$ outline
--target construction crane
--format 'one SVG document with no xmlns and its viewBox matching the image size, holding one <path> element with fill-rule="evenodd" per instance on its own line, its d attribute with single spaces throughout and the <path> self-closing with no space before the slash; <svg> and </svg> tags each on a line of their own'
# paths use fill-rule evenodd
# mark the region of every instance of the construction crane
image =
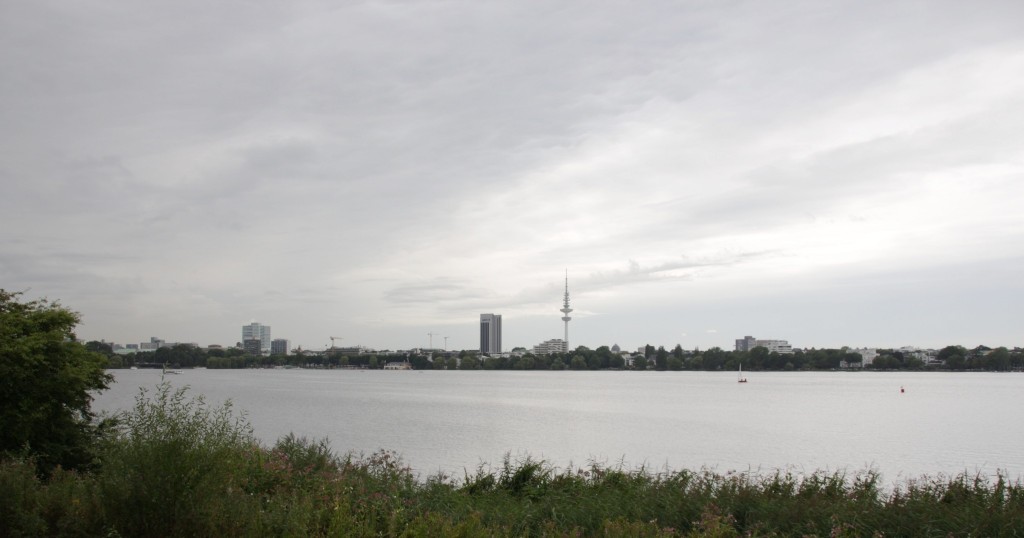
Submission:
<svg viewBox="0 0 1024 538">
<path fill-rule="evenodd" d="M 341 340 L 344 338 L 334 336 L 330 336 L 331 344 L 331 349 L 334 349 L 335 347 L 335 340 Z"/>
</svg>

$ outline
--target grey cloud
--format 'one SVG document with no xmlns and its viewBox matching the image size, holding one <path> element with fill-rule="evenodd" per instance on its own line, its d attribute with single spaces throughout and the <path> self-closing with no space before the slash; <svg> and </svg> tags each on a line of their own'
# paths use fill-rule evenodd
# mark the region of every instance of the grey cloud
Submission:
<svg viewBox="0 0 1024 538">
<path fill-rule="evenodd" d="M 472 302 L 494 294 L 486 290 L 472 287 L 452 279 L 439 278 L 428 282 L 401 284 L 393 287 L 384 294 L 385 298 L 394 303 L 404 304 L 413 303 L 421 303 L 448 302 L 457 301 L 461 303 L 468 301 Z"/>
<path fill-rule="evenodd" d="M 375 2 L 210 3 L 187 1 L 119 5 L 47 1 L 3 4 L 0 24 L 0 211 L 0 274 L 12 285 L 50 286 L 88 310 L 99 290 L 124 289 L 157 302 L 168 289 L 183 300 L 164 309 L 186 320 L 191 299 L 218 311 L 271 309 L 260 296 L 316 310 L 302 319 L 332 316 L 331 301 L 350 298 L 350 287 L 387 306 L 428 310 L 447 321 L 496 303 L 514 308 L 549 302 L 561 294 L 558 276 L 538 287 L 545 266 L 574 267 L 573 288 L 600 292 L 663 285 L 789 255 L 772 247 L 659 261 L 738 234 L 781 229 L 809 214 L 843 219 L 877 195 L 913 189 L 923 174 L 973 166 L 1011 166 L 1020 162 L 1019 125 L 1024 104 L 1014 98 L 943 124 L 924 125 L 814 151 L 763 153 L 778 138 L 808 136 L 804 125 L 870 95 L 917 68 L 992 49 L 1019 50 L 1020 2 L 991 2 L 983 9 L 962 2 L 782 2 L 658 3 L 596 6 L 586 2 L 393 3 Z M 419 268 L 417 278 L 360 280 L 405 262 Z M 115 304 L 102 305 L 116 319 Z"/>
</svg>

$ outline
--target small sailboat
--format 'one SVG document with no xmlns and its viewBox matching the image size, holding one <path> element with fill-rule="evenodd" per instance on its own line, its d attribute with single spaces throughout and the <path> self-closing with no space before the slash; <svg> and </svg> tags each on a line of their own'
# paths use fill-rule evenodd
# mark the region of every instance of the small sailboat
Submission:
<svg viewBox="0 0 1024 538">
<path fill-rule="evenodd" d="M 747 379 L 742 375 L 742 365 L 740 362 L 738 372 L 738 382 L 741 383 L 746 383 Z"/>
</svg>

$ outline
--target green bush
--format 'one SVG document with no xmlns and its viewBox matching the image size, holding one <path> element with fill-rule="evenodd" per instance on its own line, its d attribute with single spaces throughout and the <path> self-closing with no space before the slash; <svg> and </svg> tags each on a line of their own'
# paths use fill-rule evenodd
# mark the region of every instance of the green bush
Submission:
<svg viewBox="0 0 1024 538">
<path fill-rule="evenodd" d="M 115 426 L 101 451 L 102 469 L 98 482 L 107 521 L 120 533 L 127 536 L 185 535 L 210 535 L 223 530 L 221 523 L 240 508 L 235 490 L 242 488 L 245 477 L 243 473 L 260 449 L 247 422 L 233 414 L 230 401 L 217 408 L 209 407 L 202 397 L 188 398 L 185 389 L 172 390 L 168 382 L 162 382 L 150 398 L 145 388 L 140 392 L 133 410 L 117 415 Z"/>
</svg>

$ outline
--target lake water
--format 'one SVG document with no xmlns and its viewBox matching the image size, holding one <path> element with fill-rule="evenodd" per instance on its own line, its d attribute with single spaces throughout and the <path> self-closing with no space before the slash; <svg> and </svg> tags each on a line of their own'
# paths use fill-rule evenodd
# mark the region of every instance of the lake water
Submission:
<svg viewBox="0 0 1024 538">
<path fill-rule="evenodd" d="M 174 387 L 187 386 L 216 405 L 230 398 L 237 410 L 244 410 L 258 437 L 268 444 L 289 432 L 313 438 L 328 438 L 334 451 L 369 454 L 383 448 L 395 451 L 422 477 L 441 471 L 460 477 L 465 469 L 471 473 L 481 464 L 499 466 L 506 453 L 517 459 L 526 455 L 560 466 L 597 463 L 653 470 L 710 468 L 718 472 L 785 469 L 799 472 L 876 469 L 888 483 L 928 475 L 1005 471 L 1012 478 L 1024 477 L 1024 375 L 1017 373 L 879 373 L 872 372 L 746 373 L 749 383 L 737 384 L 735 373 L 683 372 L 331 371 L 295 370 L 189 370 L 165 377 Z M 155 387 L 162 374 L 157 370 L 117 370 L 112 388 L 98 396 L 93 409 L 111 411 L 131 408 L 140 387 Z"/>
</svg>

